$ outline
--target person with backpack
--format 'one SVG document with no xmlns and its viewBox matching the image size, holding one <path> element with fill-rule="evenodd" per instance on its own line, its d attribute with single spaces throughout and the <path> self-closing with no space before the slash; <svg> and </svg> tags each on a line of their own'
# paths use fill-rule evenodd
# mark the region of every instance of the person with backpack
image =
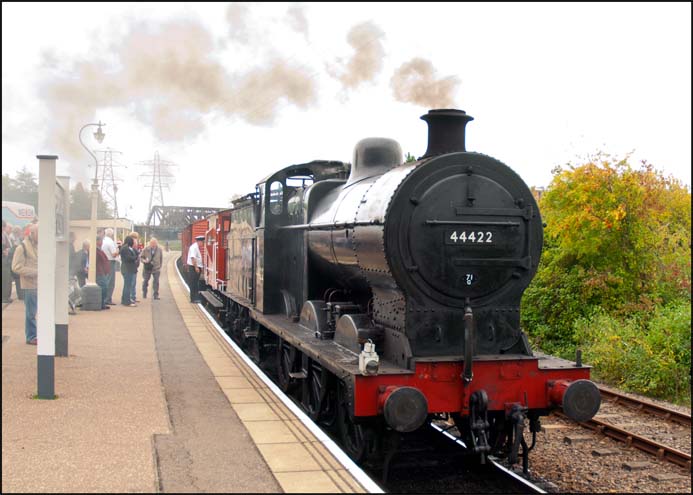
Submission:
<svg viewBox="0 0 693 495">
<path fill-rule="evenodd" d="M 38 267 L 38 222 L 30 225 L 28 232 L 23 241 L 15 251 L 11 267 L 12 271 L 19 274 L 24 292 L 25 318 L 25 333 L 26 343 L 32 345 L 37 345 L 37 339 L 36 317 L 37 307 Z"/>
</svg>

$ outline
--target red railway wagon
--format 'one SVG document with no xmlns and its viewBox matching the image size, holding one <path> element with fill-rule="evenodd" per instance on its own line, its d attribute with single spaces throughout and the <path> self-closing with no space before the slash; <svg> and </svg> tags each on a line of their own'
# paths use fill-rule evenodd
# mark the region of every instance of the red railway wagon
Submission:
<svg viewBox="0 0 693 495">
<path fill-rule="evenodd" d="M 205 274 L 205 283 L 214 290 L 224 291 L 226 288 L 227 275 L 226 266 L 227 235 L 230 228 L 231 209 L 210 215 L 207 219 L 208 223 L 205 235 L 203 262 Z"/>
<path fill-rule="evenodd" d="M 183 230 L 180 234 L 181 246 L 181 264 L 185 265 L 187 258 L 188 249 L 190 245 L 191 241 L 192 224 L 188 224 Z"/>
</svg>

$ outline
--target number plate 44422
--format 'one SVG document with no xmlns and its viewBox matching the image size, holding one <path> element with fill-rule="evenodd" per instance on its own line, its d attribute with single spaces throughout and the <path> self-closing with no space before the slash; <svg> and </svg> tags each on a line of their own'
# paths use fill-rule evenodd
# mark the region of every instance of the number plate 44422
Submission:
<svg viewBox="0 0 693 495">
<path fill-rule="evenodd" d="M 470 245 L 472 244 L 477 245 L 494 244 L 493 233 L 494 232 L 477 230 L 449 230 L 445 232 L 445 243 L 449 245 Z"/>
</svg>

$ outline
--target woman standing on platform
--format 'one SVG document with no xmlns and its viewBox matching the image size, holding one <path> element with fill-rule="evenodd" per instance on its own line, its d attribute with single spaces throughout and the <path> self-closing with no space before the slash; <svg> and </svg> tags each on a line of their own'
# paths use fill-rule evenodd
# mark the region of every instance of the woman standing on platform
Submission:
<svg viewBox="0 0 693 495">
<path fill-rule="evenodd" d="M 136 281 L 137 273 L 139 268 L 142 248 L 139 239 L 139 235 L 135 230 L 129 234 L 133 241 L 133 248 L 137 256 L 135 264 L 135 269 L 134 274 L 132 280 L 131 290 L 131 294 L 130 298 L 133 303 L 139 302 L 136 298 Z"/>
<path fill-rule="evenodd" d="M 120 249 L 121 265 L 121 271 L 123 275 L 124 282 L 121 299 L 121 304 L 131 307 L 137 306 L 131 296 L 132 294 L 132 286 L 136 276 L 137 266 L 136 266 L 138 255 L 133 247 L 134 243 L 132 236 L 127 236 L 124 241 Z"/>
</svg>

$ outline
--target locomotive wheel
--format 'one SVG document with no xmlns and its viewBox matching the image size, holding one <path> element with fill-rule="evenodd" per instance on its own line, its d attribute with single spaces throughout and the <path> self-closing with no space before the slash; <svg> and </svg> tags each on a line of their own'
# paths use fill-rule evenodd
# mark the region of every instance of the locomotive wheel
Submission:
<svg viewBox="0 0 693 495">
<path fill-rule="evenodd" d="M 327 372 L 316 362 L 310 359 L 308 377 L 304 380 L 303 385 L 302 404 L 307 414 L 313 421 L 317 421 L 319 418 L 326 392 L 327 380 Z"/>
<path fill-rule="evenodd" d="M 277 346 L 278 351 L 277 356 L 278 356 L 277 371 L 278 383 L 283 392 L 288 394 L 293 392 L 296 388 L 297 384 L 296 380 L 290 377 L 289 373 L 294 372 L 296 360 L 296 349 L 285 341 L 281 340 L 280 345 Z"/>
<path fill-rule="evenodd" d="M 257 364 L 261 364 L 260 355 L 260 345 L 261 347 L 260 338 L 260 334 L 256 337 L 248 338 L 244 339 L 244 346 L 252 360 Z"/>
<path fill-rule="evenodd" d="M 304 382 L 303 389 L 302 404 L 310 418 L 314 421 L 319 421 L 327 426 L 331 426 L 334 422 L 336 411 L 333 394 L 329 394 L 330 372 L 324 368 L 316 361 L 310 360 L 308 377 Z"/>
<path fill-rule="evenodd" d="M 337 422 L 342 445 L 346 453 L 356 462 L 360 462 L 366 458 L 374 450 L 376 438 L 374 429 L 368 425 L 364 424 L 355 423 L 350 415 L 348 402 L 346 394 L 346 387 L 340 383 L 339 391 Z"/>
<path fill-rule="evenodd" d="M 337 394 L 333 386 L 328 386 L 328 388 L 323 407 L 322 415 L 320 421 L 321 424 L 328 428 L 332 428 L 336 424 L 338 415 Z M 334 381 L 330 382 L 334 384 Z"/>
</svg>

